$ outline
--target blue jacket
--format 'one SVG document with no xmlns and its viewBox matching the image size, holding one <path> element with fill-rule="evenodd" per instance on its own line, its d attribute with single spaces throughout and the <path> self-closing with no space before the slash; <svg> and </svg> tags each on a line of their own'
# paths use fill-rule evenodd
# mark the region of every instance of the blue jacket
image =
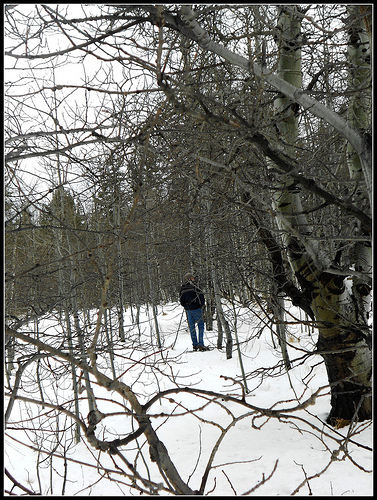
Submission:
<svg viewBox="0 0 377 500">
<path fill-rule="evenodd" d="M 202 308 L 205 304 L 205 300 L 203 292 L 194 284 L 191 282 L 187 282 L 181 286 L 180 293 L 180 304 L 187 310 L 193 310 Z"/>
</svg>

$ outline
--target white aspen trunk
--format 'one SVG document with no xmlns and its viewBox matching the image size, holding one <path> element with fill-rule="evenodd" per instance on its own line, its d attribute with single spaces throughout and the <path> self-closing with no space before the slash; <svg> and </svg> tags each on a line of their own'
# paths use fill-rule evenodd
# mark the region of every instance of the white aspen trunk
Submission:
<svg viewBox="0 0 377 500">
<path fill-rule="evenodd" d="M 358 275 L 352 277 L 351 286 L 347 286 L 348 280 L 343 281 L 334 277 L 317 295 L 313 306 L 327 325 L 337 325 L 337 327 L 322 328 L 318 349 L 325 352 L 324 357 L 329 378 L 333 385 L 332 394 L 332 408 L 328 420 L 333 423 L 340 417 L 350 421 L 354 419 L 363 420 L 372 418 L 371 378 L 372 370 L 371 336 L 368 328 L 371 305 L 371 292 L 369 284 L 372 272 L 372 250 L 371 243 L 367 242 L 354 242 L 354 265 Z M 362 14 L 362 6 L 348 6 L 348 51 L 350 72 L 349 85 L 353 92 L 349 106 L 348 119 L 351 126 L 363 133 L 371 129 L 371 98 L 370 37 L 368 33 L 368 22 Z M 353 146 L 349 143 L 347 162 L 350 178 L 354 180 L 357 187 L 354 198 L 357 206 L 362 207 L 368 206 L 368 180 L 365 176 L 360 156 Z M 366 214 L 371 215 L 368 208 Z"/>
<path fill-rule="evenodd" d="M 350 280 L 338 276 L 321 273 L 315 279 L 314 272 L 308 279 L 313 282 L 313 299 L 312 306 L 317 320 L 320 334 L 317 347 L 324 359 L 331 387 L 331 411 L 327 421 L 334 425 L 339 418 L 349 421 L 372 419 L 371 377 L 372 371 L 371 336 L 368 325 L 368 314 L 370 310 L 370 287 L 367 280 L 371 277 L 372 263 L 371 246 L 367 243 L 356 242 L 354 248 L 355 270 L 359 273 Z M 351 100 L 349 111 L 349 120 L 353 127 L 367 130 L 370 125 L 370 98 L 366 89 L 359 98 L 361 81 L 368 89 L 368 80 L 370 76 L 370 67 L 367 62 L 369 38 L 365 33 L 360 6 L 349 6 L 349 53 L 351 73 L 350 84 L 356 92 Z M 369 188 L 360 156 L 351 143 L 348 149 L 348 167 L 351 179 L 360 182 L 356 196 L 356 204 L 367 206 Z M 349 280 L 352 284 L 348 285 Z"/>
<path fill-rule="evenodd" d="M 275 319 L 277 322 L 276 326 L 276 330 L 278 341 L 282 354 L 282 356 L 286 370 L 288 371 L 291 367 L 287 346 L 286 337 L 285 314 L 284 302 L 284 298 L 279 293 L 274 299 L 272 303 L 274 314 Z"/>
<path fill-rule="evenodd" d="M 119 291 L 117 311 L 118 316 L 119 328 L 119 336 L 121 341 L 125 341 L 124 324 L 124 310 L 123 312 L 124 304 L 124 289 L 123 285 L 122 264 L 122 256 L 121 239 L 118 237 L 117 246 L 118 273 L 118 287 Z M 116 227 L 120 228 L 121 223 L 120 212 L 120 207 L 118 203 L 116 213 Z"/>
<path fill-rule="evenodd" d="M 197 260 L 198 256 L 196 240 L 197 238 L 197 234 L 195 230 L 196 229 L 191 217 L 188 220 L 189 244 L 189 269 L 195 270 L 197 267 Z M 194 190 L 194 184 L 190 179 L 188 188 L 192 193 Z M 190 207 L 190 210 L 193 211 L 195 207 Z"/>
<path fill-rule="evenodd" d="M 210 250 L 208 256 L 210 264 L 211 276 L 213 285 L 215 302 L 216 306 L 217 320 L 219 335 L 216 347 L 221 348 L 223 331 L 225 332 L 226 340 L 226 355 L 227 359 L 231 359 L 232 355 L 233 341 L 229 325 L 225 317 L 221 302 L 221 295 L 218 276 L 213 256 L 214 242 L 215 239 L 214 234 L 213 226 L 210 221 L 206 226 L 205 230 L 206 234 L 206 239 Z M 210 202 L 207 199 L 207 211 L 210 215 L 211 209 Z"/>
<path fill-rule="evenodd" d="M 348 121 L 354 128 L 364 132 L 371 130 L 371 40 L 368 28 L 371 21 L 360 5 L 352 5 L 347 7 L 349 17 L 348 21 L 350 25 L 348 32 L 348 56 L 350 65 L 349 76 L 349 87 L 352 92 L 348 110 Z M 355 270 L 359 272 L 358 276 L 353 277 L 352 292 L 357 302 L 358 314 L 358 322 L 368 324 L 371 305 L 370 287 L 367 278 L 372 279 L 372 247 L 371 242 L 356 242 L 354 254 L 355 262 Z M 360 158 L 352 146 L 348 144 L 347 150 L 348 154 L 347 161 L 350 178 L 355 181 L 357 188 L 354 196 L 358 207 L 365 210 L 366 188 Z M 366 279 L 362 279 L 359 275 L 365 275 Z M 368 210 L 368 215 L 372 212 Z"/>
<path fill-rule="evenodd" d="M 115 359 L 113 345 L 114 347 L 113 331 L 111 321 L 111 313 L 109 314 L 107 309 L 106 308 L 104 312 L 105 326 L 105 333 L 108 346 L 109 350 L 109 354 L 110 362 L 112 373 L 114 379 L 117 377 L 115 365 L 114 361 Z M 109 329 L 107 326 L 108 324 L 110 327 Z"/>
<path fill-rule="evenodd" d="M 205 274 L 206 278 L 205 293 L 205 298 L 206 302 L 205 309 L 205 315 L 206 331 L 213 331 L 213 317 L 215 310 L 214 294 L 212 282 L 210 277 L 211 275 L 210 264 L 207 258 L 204 263 L 206 271 Z M 209 255 L 208 248 L 208 243 L 206 240 L 206 255 Z"/>
<path fill-rule="evenodd" d="M 278 215 L 276 220 L 280 233 L 283 247 L 289 252 L 293 250 L 304 254 L 306 251 L 300 240 L 302 236 L 307 237 L 310 232 L 306 218 L 303 214 L 301 199 L 301 189 L 291 177 L 276 179 L 275 187 L 272 193 L 273 205 Z M 279 51 L 279 64 L 278 69 L 279 77 L 300 89 L 302 81 L 301 68 L 301 18 L 294 14 L 296 8 L 293 6 L 293 13 L 280 6 L 277 27 L 278 36 L 277 43 Z M 275 119 L 280 141 L 284 143 L 285 152 L 292 158 L 296 157 L 295 146 L 298 140 L 298 116 L 296 104 L 286 96 L 279 96 L 274 103 Z M 276 325 L 276 333 L 286 369 L 291 369 L 286 342 L 286 337 L 284 301 L 280 291 L 274 286 L 271 300 L 273 313 Z M 292 266 L 292 261 L 288 258 L 289 262 Z"/>
<path fill-rule="evenodd" d="M 9 385 L 10 385 L 10 379 L 12 371 L 15 367 L 13 363 L 15 354 L 15 342 L 16 342 L 14 338 L 9 338 L 6 334 L 5 339 L 5 355 L 4 359 L 5 363 L 5 370 Z M 7 309 L 10 316 L 16 316 L 17 318 L 18 313 L 17 309 L 14 304 L 17 304 L 17 300 L 15 286 L 15 280 L 12 279 L 10 285 L 9 299 L 9 304 L 13 305 L 12 308 Z M 11 268 L 11 273 L 13 277 L 16 273 L 16 251 L 18 244 L 19 233 L 16 231 L 14 242 L 12 249 Z"/>
<path fill-rule="evenodd" d="M 153 318 L 158 349 L 162 348 L 159 326 L 158 322 L 157 305 L 156 301 L 157 297 L 157 293 L 156 292 L 158 284 L 156 283 L 157 275 L 152 268 L 155 265 L 156 261 L 152 244 L 153 242 L 153 228 L 151 222 L 147 221 L 145 226 L 146 246 L 147 273 L 148 275 L 150 295 L 150 301 L 152 309 Z M 148 198 L 148 193 L 147 191 L 145 200 L 146 206 L 146 216 L 150 203 L 152 202 L 152 198 Z"/>
<path fill-rule="evenodd" d="M 238 355 L 238 357 L 240 365 L 242 377 L 246 393 L 250 392 L 249 391 L 247 384 L 247 382 L 242 356 L 241 348 L 238 336 L 237 323 L 237 312 L 235 307 L 235 303 L 233 289 L 231 286 L 230 291 L 230 295 L 232 302 L 233 309 L 234 325 L 234 332 L 236 343 Z"/>
<path fill-rule="evenodd" d="M 370 380 L 371 372 L 371 354 L 368 348 L 368 339 L 361 323 L 357 317 L 357 311 L 350 290 L 346 287 L 344 277 L 322 272 L 321 269 L 329 267 L 330 259 L 320 254 L 318 243 L 310 240 L 310 230 L 302 211 L 298 188 L 288 181 L 279 184 L 275 200 L 278 217 L 277 221 L 282 234 L 289 261 L 293 271 L 304 290 L 310 291 L 312 299 L 311 305 L 319 332 L 318 349 L 324 359 L 331 389 L 331 411 L 327 421 L 334 425 L 339 418 L 350 421 L 356 418 L 360 420 L 371 418 Z M 294 9 L 286 13 L 283 6 L 280 10 L 278 25 L 281 36 L 279 76 L 298 88 L 301 86 L 299 46 L 299 18 L 293 15 Z M 298 138 L 297 118 L 286 96 L 277 101 L 275 109 L 283 119 L 278 126 L 282 138 L 291 157 L 295 155 L 294 146 Z"/>
<path fill-rule="evenodd" d="M 72 384 L 74 397 L 74 401 L 75 413 L 78 418 L 80 414 L 79 400 L 80 396 L 80 386 L 77 375 L 76 366 L 73 364 L 71 364 Z M 74 353 L 71 324 L 69 315 L 69 311 L 65 310 L 65 314 L 67 333 L 67 337 L 70 354 Z M 75 429 L 75 437 L 76 443 L 80 442 L 81 438 L 80 427 L 76 422 Z"/>
</svg>

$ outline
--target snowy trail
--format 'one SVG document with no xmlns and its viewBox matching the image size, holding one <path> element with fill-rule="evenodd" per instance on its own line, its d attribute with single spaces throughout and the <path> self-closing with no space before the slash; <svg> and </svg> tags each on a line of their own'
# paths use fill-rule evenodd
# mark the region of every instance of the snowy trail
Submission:
<svg viewBox="0 0 377 500">
<path fill-rule="evenodd" d="M 279 496 L 292 495 L 298 488 L 297 495 L 370 496 L 373 491 L 372 473 L 372 454 L 366 449 L 348 442 L 347 449 L 350 456 L 360 467 L 355 466 L 341 451 L 337 454 L 337 443 L 325 434 L 339 438 L 348 434 L 349 426 L 336 430 L 330 429 L 323 423 L 329 410 L 329 395 L 318 398 L 313 406 L 295 413 L 288 419 L 262 417 L 225 398 L 211 404 L 201 396 L 180 392 L 157 400 L 148 411 L 152 418 L 153 424 L 183 479 L 188 480 L 191 488 L 198 489 L 212 450 L 221 434 L 221 428 L 231 427 L 219 445 L 205 491 L 211 496 L 241 495 L 250 491 L 249 496 Z M 241 380 L 240 364 L 235 350 L 231 360 L 226 359 L 225 350 L 216 349 L 217 331 L 205 331 L 205 343 L 215 348 L 207 352 L 189 352 L 192 347 L 185 319 L 176 335 L 182 312 L 178 304 L 168 304 L 159 309 L 159 322 L 164 349 L 162 355 L 156 348 L 146 357 L 144 352 L 125 348 L 116 351 L 117 370 L 123 381 L 131 386 L 142 402 L 148 401 L 153 394 L 180 386 L 206 390 L 226 395 L 241 396 L 240 385 L 233 380 Z M 279 351 L 272 346 L 271 334 L 267 331 L 253 338 L 253 319 L 246 310 L 239 313 L 238 329 L 245 371 L 248 377 L 248 391 L 246 399 L 250 404 L 264 408 L 290 408 L 296 405 L 295 394 L 304 400 L 327 382 L 324 366 L 314 356 L 304 363 L 299 363 L 288 373 L 278 374 L 278 370 L 270 370 L 271 377 L 262 377 L 260 369 L 273 367 L 282 360 Z M 25 418 L 27 405 L 17 401 L 5 439 L 5 466 L 19 481 L 39 491 L 38 474 L 45 494 L 61 495 L 65 461 L 54 457 L 51 492 L 50 469 L 36 452 L 12 440 L 11 436 L 25 444 L 33 433 L 17 430 L 20 414 Z M 67 457 L 94 465 L 89 468 L 77 462 L 68 462 L 68 480 L 65 486 L 65 495 L 94 495 L 119 496 L 139 493 L 126 487 L 127 481 L 116 483 L 99 477 L 94 464 L 98 453 L 82 443 L 68 448 Z M 133 430 L 129 419 L 124 414 L 107 418 L 97 426 L 100 435 L 117 436 L 120 431 L 125 435 Z M 96 388 L 99 407 L 105 413 L 120 412 L 122 408 L 116 402 L 116 396 L 101 388 Z M 368 447 L 372 446 L 372 427 L 361 423 L 358 434 L 352 439 Z M 294 337 L 300 337 L 300 346 L 311 346 L 315 340 L 300 331 L 291 331 L 292 346 L 298 345 Z M 57 398 L 68 399 L 72 396 L 69 381 L 53 389 Z M 142 326 L 145 339 L 151 339 L 148 316 L 143 309 Z M 99 460 L 109 469 L 114 470 L 114 464 L 103 452 Z M 134 446 L 124 451 L 129 460 L 134 460 L 137 452 Z M 42 423 L 44 411 L 34 408 L 29 410 Z M 302 352 L 289 347 L 291 359 L 300 357 Z M 140 452 L 149 455 L 143 439 L 139 437 Z M 130 317 L 126 317 L 127 331 L 132 334 Z M 99 365 L 105 369 L 109 361 L 99 359 Z M 46 320 L 40 327 L 52 326 L 50 320 Z M 236 419 L 243 415 L 232 427 L 232 418 Z M 138 464 L 142 469 L 142 461 L 139 454 Z M 321 430 L 315 432 L 310 424 Z M 305 478 L 311 478 L 305 485 Z M 36 466 L 39 459 L 38 473 Z M 326 471 L 316 478 L 327 467 Z"/>
</svg>

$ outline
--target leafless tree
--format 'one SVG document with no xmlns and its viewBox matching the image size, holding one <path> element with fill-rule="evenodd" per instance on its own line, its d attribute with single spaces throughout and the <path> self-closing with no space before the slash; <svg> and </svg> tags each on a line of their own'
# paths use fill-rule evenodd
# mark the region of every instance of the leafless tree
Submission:
<svg viewBox="0 0 377 500">
<path fill-rule="evenodd" d="M 244 6 L 62 5 L 19 5 L 5 8 L 6 103 L 5 112 L 7 388 L 13 405 L 16 398 L 51 410 L 56 420 L 64 413 L 92 446 L 128 468 L 127 480 L 141 491 L 192 494 L 158 435 L 152 418 L 145 412 L 158 401 L 185 390 L 178 382 L 173 392 L 156 391 L 145 404 L 117 378 L 114 354 L 118 341 L 129 342 L 123 321 L 123 307 L 151 303 L 158 351 L 164 351 L 155 310 L 159 301 L 176 300 L 178 284 L 186 268 L 196 268 L 207 287 L 207 304 L 217 304 L 217 326 L 225 331 L 230 354 L 233 339 L 227 319 L 221 314 L 222 297 L 248 304 L 274 332 L 285 358 L 281 369 L 291 368 L 285 349 L 287 338 L 285 299 L 300 308 L 320 336 L 313 354 L 322 356 L 328 372 L 332 408 L 327 423 L 368 421 L 371 417 L 371 334 L 370 329 L 372 256 L 371 77 L 371 6 Z M 30 366 L 53 363 L 70 370 L 76 391 L 69 403 L 45 401 L 43 389 L 28 398 L 18 392 L 20 378 L 26 375 Z M 91 394 L 91 377 L 98 386 L 116 391 L 122 412 L 134 423 L 126 437 L 102 440 L 94 428 L 108 416 L 101 413 L 97 394 Z M 163 487 L 135 468 L 120 450 L 142 437 L 148 442 L 152 461 L 160 469 Z M 60 313 L 62 335 L 51 340 L 46 332 L 21 333 L 20 328 L 43 315 Z M 285 412 L 253 407 L 241 394 L 256 373 L 246 373 L 234 402 L 251 414 L 284 419 Z M 104 330 L 112 350 L 111 378 L 97 363 Z M 207 404 L 220 404 L 221 394 L 188 390 L 201 405 L 185 410 L 200 418 L 197 410 Z M 82 418 L 77 403 L 84 379 L 87 400 L 92 400 L 91 423 Z M 210 460 L 198 492 L 204 494 L 211 465 Z M 289 418 L 295 419 L 293 408 L 302 408 L 301 403 L 289 409 Z M 96 307 L 97 318 L 89 317 Z M 115 304 L 116 320 L 110 310 Z"/>
</svg>

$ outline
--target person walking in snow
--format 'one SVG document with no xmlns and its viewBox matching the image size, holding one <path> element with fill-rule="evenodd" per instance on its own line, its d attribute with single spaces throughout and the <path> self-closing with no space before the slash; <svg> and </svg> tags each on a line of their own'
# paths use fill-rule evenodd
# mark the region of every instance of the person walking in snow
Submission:
<svg viewBox="0 0 377 500">
<path fill-rule="evenodd" d="M 181 286 L 180 293 L 180 303 L 185 309 L 194 351 L 204 351 L 208 350 L 208 347 L 204 346 L 204 329 L 203 308 L 205 304 L 205 299 L 203 293 L 196 284 L 194 275 L 191 272 L 184 275 L 185 283 Z M 198 325 L 199 341 L 198 339 L 196 331 L 196 324 Z"/>
</svg>

